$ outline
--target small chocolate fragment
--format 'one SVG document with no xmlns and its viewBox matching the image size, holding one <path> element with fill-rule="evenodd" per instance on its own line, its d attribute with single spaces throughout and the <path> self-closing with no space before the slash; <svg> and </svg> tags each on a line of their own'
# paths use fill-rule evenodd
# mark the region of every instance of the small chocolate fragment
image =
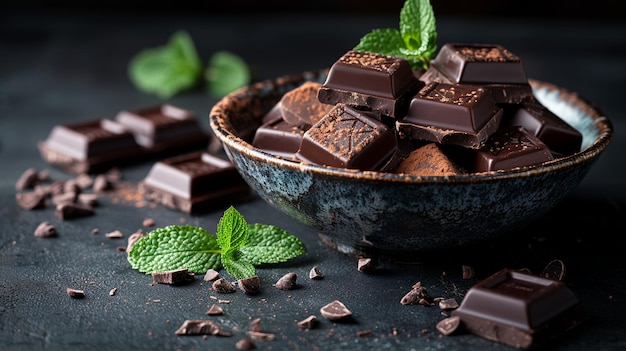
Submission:
<svg viewBox="0 0 626 351">
<path fill-rule="evenodd" d="M 503 110 L 497 106 L 490 93 L 479 86 L 441 83 L 434 82 L 426 86 L 412 99 L 406 117 L 396 122 L 396 127 L 401 138 L 432 141 L 442 144 L 452 144 L 477 149 L 483 146 L 488 137 L 497 130 L 502 118 Z"/>
<path fill-rule="evenodd" d="M 323 279 L 324 275 L 317 266 L 313 266 L 315 267 L 312 267 L 309 273 L 309 278 L 313 280 L 316 280 Z"/>
<path fill-rule="evenodd" d="M 17 204 L 24 210 L 30 210 L 42 208 L 46 207 L 46 196 L 44 193 L 37 191 L 30 191 L 28 192 L 20 192 L 15 194 Z"/>
<path fill-rule="evenodd" d="M 113 189 L 113 184 L 106 175 L 102 174 L 100 174 L 95 177 L 92 188 L 94 192 L 98 193 L 102 193 L 107 191 Z"/>
<path fill-rule="evenodd" d="M 225 330 L 213 321 L 209 320 L 185 320 L 183 323 L 175 332 L 176 335 L 208 335 L 227 336 L 231 336 L 231 333 Z"/>
<path fill-rule="evenodd" d="M 223 313 L 223 309 L 219 306 L 216 304 L 212 304 L 205 314 L 210 315 L 222 315 Z"/>
<path fill-rule="evenodd" d="M 410 64 L 406 60 L 396 57 L 369 52 L 363 52 L 351 50 L 338 59 L 332 66 L 325 82 L 318 92 L 318 98 L 320 102 L 332 105 L 340 103 L 359 108 L 373 111 L 386 116 L 398 118 L 404 116 L 411 98 L 424 84 L 414 76 Z"/>
<path fill-rule="evenodd" d="M 180 284 L 187 283 L 195 280 L 195 274 L 188 272 L 188 268 L 184 268 L 180 269 L 160 272 L 152 272 L 151 275 L 155 283 L 175 285 Z"/>
<path fill-rule="evenodd" d="M 335 300 L 330 303 L 324 306 L 320 309 L 320 313 L 329 320 L 333 321 L 337 321 L 345 319 L 352 316 L 352 312 L 341 302 L 339 300 Z"/>
<path fill-rule="evenodd" d="M 418 176 L 453 176 L 463 174 L 463 171 L 448 157 L 439 144 L 435 143 L 428 143 L 410 152 L 408 156 L 401 161 L 394 169 L 392 173 L 407 174 Z"/>
<path fill-rule="evenodd" d="M 476 172 L 486 172 L 500 170 L 506 170 L 539 164 L 549 161 L 554 159 L 547 146 L 535 136 L 522 127 L 508 127 L 510 128 L 500 129 L 489 138 L 483 148 L 475 152 L 473 170 Z"/>
<path fill-rule="evenodd" d="M 436 328 L 440 333 L 447 336 L 453 334 L 459 327 L 461 323 L 461 318 L 458 316 L 451 316 L 453 317 L 449 317 L 442 320 L 437 323 Z"/>
<path fill-rule="evenodd" d="M 36 229 L 35 228 L 34 235 L 36 237 L 53 237 L 57 235 L 57 232 L 55 226 L 46 221 L 40 223 Z"/>
<path fill-rule="evenodd" d="M 298 159 L 322 165 L 345 168 L 354 168 L 362 170 L 373 170 L 385 163 L 396 150 L 397 144 L 394 130 L 373 117 L 371 113 L 356 110 L 344 104 L 337 104 L 326 116 L 304 133 L 304 138 L 296 155 Z"/>
<path fill-rule="evenodd" d="M 332 109 L 333 105 L 325 104 L 320 102 L 317 97 L 322 84 L 314 81 L 307 81 L 300 86 L 284 94 L 278 104 L 282 119 L 290 125 L 294 126 L 302 130 L 306 130 L 318 121 Z"/>
<path fill-rule="evenodd" d="M 417 282 L 417 283 L 413 285 L 411 290 L 403 296 L 400 302 L 403 305 L 411 305 L 418 304 L 426 306 L 430 306 L 430 298 L 427 292 L 426 288 L 421 285 L 421 282 Z"/>
<path fill-rule="evenodd" d="M 212 287 L 216 292 L 221 293 L 232 293 L 236 292 L 236 290 L 233 284 L 229 281 L 224 278 L 219 278 L 213 282 Z"/>
<path fill-rule="evenodd" d="M 536 136 L 549 147 L 552 152 L 557 155 L 569 155 L 579 151 L 582 143 L 582 134 L 559 117 L 538 102 L 534 101 L 528 101 L 523 103 L 517 107 L 510 117 L 504 118 L 502 122 L 501 128 L 512 126 L 522 126 L 532 134 Z"/>
<path fill-rule="evenodd" d="M 15 185 L 15 190 L 20 191 L 29 189 L 33 189 L 39 182 L 39 179 L 37 170 L 33 168 L 29 168 L 22 173 L 22 174 L 18 179 Z"/>
<path fill-rule="evenodd" d="M 99 195 L 91 193 L 82 193 L 80 194 L 79 194 L 76 200 L 79 203 L 92 207 L 97 206 L 99 203 Z"/>
<path fill-rule="evenodd" d="M 92 186 L 93 184 L 93 178 L 89 175 L 85 173 L 80 173 L 82 174 L 77 175 L 75 179 L 75 184 L 82 190 L 86 189 Z"/>
<path fill-rule="evenodd" d="M 539 346 L 547 341 L 557 337 L 585 321 L 589 317 L 579 301 L 564 283 L 534 275 L 508 269 L 503 269 L 470 288 L 459 308 L 452 312 L 452 316 L 458 316 L 466 329 L 479 336 L 517 348 L 526 349 Z"/>
<path fill-rule="evenodd" d="M 250 188 L 240 175 L 231 162 L 216 156 L 203 152 L 197 152 L 167 159 L 154 164 L 149 173 L 139 184 L 139 189 L 145 197 L 155 202 L 170 208 L 188 213 L 196 213 L 215 208 L 224 204 L 243 199 L 249 195 Z"/>
<path fill-rule="evenodd" d="M 315 315 L 311 315 L 304 319 L 296 323 L 299 329 L 308 330 L 313 328 L 317 325 L 318 321 L 316 316 Z"/>
<path fill-rule="evenodd" d="M 105 236 L 107 238 L 116 239 L 123 238 L 123 234 L 122 232 L 118 230 L 114 230 L 114 231 L 106 233 Z"/>
<path fill-rule="evenodd" d="M 292 159 L 299 148 L 304 134 L 303 130 L 288 123 L 281 119 L 274 120 L 262 125 L 256 130 L 252 145 L 268 153 L 287 158 Z"/>
<path fill-rule="evenodd" d="M 60 194 L 53 195 L 51 201 L 54 205 L 58 205 L 67 203 L 71 204 L 76 202 L 78 198 L 78 194 L 76 192 L 72 191 L 68 191 Z"/>
<path fill-rule="evenodd" d="M 241 290 L 245 293 L 248 294 L 255 294 L 259 292 L 260 290 L 260 278 L 256 275 L 251 277 L 240 279 L 238 281 L 238 285 Z"/>
<path fill-rule="evenodd" d="M 377 264 L 376 260 L 370 257 L 366 257 L 362 258 L 359 258 L 357 266 L 357 270 L 360 272 L 365 273 L 371 273 L 375 271 L 377 266 Z"/>
<path fill-rule="evenodd" d="M 84 291 L 82 290 L 75 289 L 71 288 L 67 288 L 66 291 L 68 295 L 72 298 L 79 299 L 81 299 L 85 297 Z"/>
<path fill-rule="evenodd" d="M 151 218 L 147 218 L 143 220 L 142 225 L 147 227 L 151 227 L 155 225 L 155 223 L 154 219 Z"/>
<path fill-rule="evenodd" d="M 109 292 L 109 296 L 114 296 L 117 292 L 118 289 L 116 288 L 112 288 Z"/>
<path fill-rule="evenodd" d="M 213 269 L 209 269 L 205 274 L 203 280 L 206 281 L 214 281 L 218 279 L 219 277 L 219 272 Z"/>
<path fill-rule="evenodd" d="M 58 218 L 62 220 L 66 220 L 84 217 L 94 215 L 95 211 L 90 207 L 82 204 L 72 203 L 62 203 L 56 206 L 55 214 Z"/>
<path fill-rule="evenodd" d="M 252 350 L 256 349 L 256 345 L 251 339 L 247 338 L 243 338 L 236 342 L 235 346 L 237 350 L 245 351 L 248 350 Z"/>
<path fill-rule="evenodd" d="M 444 310 L 448 310 L 455 309 L 459 307 L 459 305 L 456 300 L 457 299 L 451 298 L 447 298 L 449 299 L 444 299 L 440 301 L 439 300 L 439 305 L 440 309 Z"/>
<path fill-rule="evenodd" d="M 275 334 L 271 333 L 262 332 L 256 331 L 248 331 L 247 333 L 251 338 L 252 340 L 261 341 L 271 341 L 275 339 Z"/>
<path fill-rule="evenodd" d="M 291 290 L 295 289 L 297 285 L 296 286 L 297 274 L 294 272 L 289 272 L 280 278 L 273 286 L 280 290 Z"/>
</svg>

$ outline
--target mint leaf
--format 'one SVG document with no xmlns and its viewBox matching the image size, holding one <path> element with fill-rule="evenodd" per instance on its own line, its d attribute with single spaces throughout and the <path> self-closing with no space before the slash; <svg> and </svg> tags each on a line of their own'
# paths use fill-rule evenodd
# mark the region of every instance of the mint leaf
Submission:
<svg viewBox="0 0 626 351">
<path fill-rule="evenodd" d="M 243 59 L 233 53 L 226 51 L 218 51 L 212 55 L 204 74 L 208 87 L 209 94 L 218 98 L 222 97 L 235 90 L 248 84 L 251 79 L 251 74 L 247 65 Z"/>
<path fill-rule="evenodd" d="M 259 224 L 250 224 L 248 228 L 249 236 L 248 243 L 240 249 L 241 253 L 245 257 L 247 261 L 255 265 L 284 262 L 293 258 L 297 257 L 306 253 L 306 249 L 303 243 L 295 236 L 280 228 L 271 225 Z"/>
<path fill-rule="evenodd" d="M 231 252 L 227 254 L 222 256 L 222 260 L 224 267 L 229 274 L 237 279 L 243 279 L 251 277 L 257 274 L 254 265 L 242 257 L 242 252 L 236 250 L 235 252 Z"/>
<path fill-rule="evenodd" d="M 224 213 L 218 224 L 217 231 L 217 242 L 222 251 L 226 253 L 232 250 L 237 250 L 246 244 L 248 240 L 248 225 L 245 219 L 235 208 L 231 206 Z"/>
<path fill-rule="evenodd" d="M 127 257 L 133 269 L 149 274 L 155 271 L 165 271 L 186 268 L 191 272 L 202 274 L 209 269 L 220 269 L 222 265 L 221 261 L 220 250 L 215 237 L 202 228 L 186 225 L 174 225 L 161 228 L 157 228 L 138 240 L 132 247 Z"/>
<path fill-rule="evenodd" d="M 366 51 L 399 57 L 407 60 L 411 65 L 413 69 L 426 69 L 437 51 L 437 39 L 436 24 L 433 10 L 429 0 L 406 0 L 400 14 L 400 19 L 399 30 L 393 29 L 376 29 L 364 36 L 354 49 L 358 51 Z"/>
<path fill-rule="evenodd" d="M 188 33 L 184 31 L 178 31 L 171 36 L 167 45 L 156 48 L 142 50 L 131 59 L 128 69 L 129 77 L 138 89 L 147 93 L 154 93 L 163 99 L 167 99 L 184 90 L 189 89 L 196 85 L 202 76 L 202 63 L 199 58 L 192 40 Z"/>
</svg>

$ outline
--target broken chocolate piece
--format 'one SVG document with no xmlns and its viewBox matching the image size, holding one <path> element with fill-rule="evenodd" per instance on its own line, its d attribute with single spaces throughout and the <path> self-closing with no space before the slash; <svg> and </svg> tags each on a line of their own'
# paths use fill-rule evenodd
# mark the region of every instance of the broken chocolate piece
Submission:
<svg viewBox="0 0 626 351">
<path fill-rule="evenodd" d="M 440 333 L 447 336 L 453 334 L 459 327 L 461 323 L 460 322 L 461 320 L 459 316 L 451 316 L 453 317 L 449 317 L 442 320 L 437 323 L 436 328 Z"/>
<path fill-rule="evenodd" d="M 260 290 L 260 278 L 256 275 L 251 277 L 240 279 L 238 281 L 238 285 L 241 290 L 245 293 L 248 294 L 255 294 L 259 292 Z"/>
<path fill-rule="evenodd" d="M 46 221 L 40 223 L 34 232 L 34 236 L 39 237 L 53 237 L 57 235 L 57 232 L 55 226 Z"/>
<path fill-rule="evenodd" d="M 30 210 L 42 208 L 46 206 L 46 196 L 44 193 L 37 191 L 31 191 L 27 192 L 22 192 L 16 193 L 16 201 L 20 208 L 26 210 Z"/>
<path fill-rule="evenodd" d="M 236 292 L 236 290 L 233 284 L 229 281 L 224 278 L 219 278 L 213 282 L 212 287 L 216 292 L 221 293 L 232 293 Z"/>
<path fill-rule="evenodd" d="M 250 188 L 240 175 L 231 162 L 205 152 L 197 152 L 167 159 L 154 164 L 146 177 L 138 185 L 141 192 L 150 200 L 170 208 L 188 213 L 197 213 L 221 206 L 225 203 L 241 200 L 247 197 L 250 192 Z"/>
<path fill-rule="evenodd" d="M 311 315 L 309 316 L 303 320 L 297 322 L 297 325 L 299 329 L 308 330 L 313 328 L 317 325 L 318 321 L 316 316 L 315 315 Z"/>
<path fill-rule="evenodd" d="M 363 170 L 373 170 L 385 163 L 396 150 L 397 144 L 394 130 L 373 117 L 371 113 L 356 110 L 344 104 L 337 104 L 326 116 L 304 133 L 304 138 L 296 155 L 298 159 L 322 165 L 345 168 L 353 168 Z"/>
<path fill-rule="evenodd" d="M 280 278 L 273 286 L 281 290 L 293 290 L 296 286 L 297 274 L 294 272 L 289 272 Z"/>
<path fill-rule="evenodd" d="M 292 125 L 281 119 L 277 119 L 262 125 L 257 129 L 252 142 L 252 145 L 268 153 L 279 156 L 292 159 L 299 148 L 303 137 L 304 131 Z"/>
<path fill-rule="evenodd" d="M 209 269 L 205 274 L 203 280 L 206 281 L 214 281 L 218 279 L 219 277 L 219 272 L 213 269 Z"/>
<path fill-rule="evenodd" d="M 309 273 L 309 278 L 314 280 L 318 280 L 323 278 L 325 276 L 317 266 L 313 266 L 315 267 L 312 267 Z"/>
<path fill-rule="evenodd" d="M 26 169 L 18 179 L 15 185 L 15 189 L 18 191 L 30 189 L 34 188 L 39 182 L 38 172 L 34 168 Z"/>
<path fill-rule="evenodd" d="M 55 215 L 62 220 L 67 220 L 72 219 L 94 215 L 95 211 L 90 207 L 86 205 L 74 203 L 62 203 L 56 206 Z"/>
<path fill-rule="evenodd" d="M 467 293 L 459 308 L 452 312 L 452 316 L 458 316 L 466 329 L 479 336 L 517 348 L 524 349 L 538 346 L 560 335 L 585 321 L 588 316 L 582 305 L 572 292 L 564 283 L 534 275 L 508 269 L 503 269 L 472 287 Z"/>
<path fill-rule="evenodd" d="M 369 52 L 363 52 L 351 50 L 338 59 L 331 67 L 325 83 L 320 88 L 318 94 L 319 101 L 326 104 L 334 105 L 340 103 L 359 108 L 373 111 L 386 116 L 397 118 L 404 116 L 411 98 L 424 84 L 414 76 L 410 64 L 406 60 L 396 57 Z"/>
<path fill-rule="evenodd" d="M 410 152 L 408 156 L 401 161 L 392 172 L 419 176 L 453 176 L 463 174 L 460 168 L 448 157 L 439 144 L 435 143 L 428 143 Z"/>
<path fill-rule="evenodd" d="M 448 310 L 455 309 L 459 307 L 459 305 L 456 300 L 457 299 L 451 298 L 447 298 L 449 299 L 443 299 L 439 301 L 439 305 L 440 309 L 444 310 Z"/>
<path fill-rule="evenodd" d="M 290 125 L 294 126 L 302 130 L 306 130 L 318 121 L 332 109 L 333 105 L 325 104 L 320 102 L 317 97 L 322 84 L 314 81 L 307 81 L 300 86 L 284 94 L 277 105 L 281 113 L 282 119 Z"/>
<path fill-rule="evenodd" d="M 67 293 L 71 298 L 80 299 L 85 297 L 84 291 L 82 290 L 75 289 L 71 288 L 67 288 L 66 291 Z"/>
<path fill-rule="evenodd" d="M 377 264 L 376 260 L 370 257 L 365 257 L 367 258 L 359 258 L 357 266 L 357 270 L 360 272 L 367 273 L 371 273 L 375 271 L 377 266 Z"/>
<path fill-rule="evenodd" d="M 403 305 L 411 305 L 418 304 L 428 306 L 431 304 L 429 295 L 428 294 L 426 288 L 421 285 L 421 282 L 417 282 L 417 283 L 413 285 L 411 290 L 403 296 L 400 302 Z"/>
<path fill-rule="evenodd" d="M 210 335 L 225 336 L 229 336 L 232 334 L 225 330 L 213 321 L 209 320 L 185 320 L 183 323 L 175 332 L 176 335 Z"/>
<path fill-rule="evenodd" d="M 175 285 L 180 284 L 187 283 L 195 280 L 195 274 L 188 272 L 188 268 L 184 268 L 180 269 L 160 272 L 152 272 L 151 275 L 155 283 Z"/>
<path fill-rule="evenodd" d="M 320 313 L 329 320 L 333 321 L 337 321 L 345 319 L 352 316 L 352 312 L 339 300 L 335 300 L 330 303 L 324 306 L 320 309 Z"/>
<path fill-rule="evenodd" d="M 223 309 L 219 306 L 216 304 L 212 304 L 205 314 L 210 315 L 222 315 L 223 313 Z"/>
<path fill-rule="evenodd" d="M 235 345 L 236 349 L 239 350 L 243 351 L 256 349 L 256 345 L 251 339 L 247 338 L 243 338 L 238 341 Z"/>
</svg>

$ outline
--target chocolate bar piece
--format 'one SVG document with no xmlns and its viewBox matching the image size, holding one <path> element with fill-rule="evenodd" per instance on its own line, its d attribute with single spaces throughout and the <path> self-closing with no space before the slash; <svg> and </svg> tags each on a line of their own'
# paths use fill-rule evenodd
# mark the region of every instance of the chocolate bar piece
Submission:
<svg viewBox="0 0 626 351">
<path fill-rule="evenodd" d="M 318 98 L 320 102 L 332 105 L 343 103 L 351 106 L 373 111 L 386 116 L 400 118 L 405 114 L 412 96 L 425 84 L 415 77 L 408 61 L 400 58 L 368 52 L 362 52 L 350 50 L 335 62 L 330 69 L 327 79 L 318 92 Z"/>
<path fill-rule="evenodd" d="M 136 112 L 121 112 L 115 120 L 104 118 L 71 124 L 55 126 L 46 140 L 38 144 L 40 153 L 45 161 L 74 174 L 102 172 L 112 168 L 151 158 L 204 148 L 208 146 L 210 136 L 201 129 L 196 119 L 188 112 L 170 105 L 161 105 Z"/>
<path fill-rule="evenodd" d="M 337 104 L 326 116 L 304 133 L 300 148 L 296 154 L 297 159 L 322 165 L 345 168 L 354 168 L 364 170 L 374 170 L 390 158 L 397 148 L 397 144 L 394 130 L 381 122 L 369 112 L 359 111 L 344 104 Z"/>
<path fill-rule="evenodd" d="M 503 118 L 502 126 L 521 126 L 536 136 L 547 145 L 554 154 L 559 155 L 568 155 L 580 151 L 582 140 L 582 134 L 538 102 L 535 101 L 522 103 L 513 113 L 510 118 Z"/>
<path fill-rule="evenodd" d="M 532 89 L 528 81 L 521 59 L 500 45 L 484 44 L 471 44 L 449 43 L 442 47 L 436 57 L 432 60 L 429 69 L 419 78 L 427 83 L 434 81 L 453 84 L 475 84 L 484 85 L 491 93 L 496 103 L 516 104 L 529 99 L 532 95 Z"/>
<path fill-rule="evenodd" d="M 139 189 L 146 198 L 170 208 L 188 213 L 196 213 L 217 208 L 233 201 L 241 200 L 249 195 L 250 188 L 237 171 L 230 161 L 221 158 L 205 152 L 197 152 L 163 160 L 154 164 L 148 174 L 138 185 Z"/>
<path fill-rule="evenodd" d="M 419 91 L 412 100 L 406 117 L 396 123 L 400 137 L 404 138 L 426 140 L 443 144 L 454 144 L 476 149 L 482 147 L 489 136 L 497 130 L 501 120 L 503 111 L 495 103 L 489 92 L 477 86 L 433 82 Z"/>
<path fill-rule="evenodd" d="M 475 152 L 474 172 L 484 172 L 500 170 L 508 170 L 516 168 L 540 164 L 554 159 L 548 147 L 542 141 L 522 127 L 517 126 L 500 129 L 489 138 L 483 148 Z"/>
<path fill-rule="evenodd" d="M 300 86 L 284 94 L 278 104 L 282 117 L 284 121 L 300 129 L 305 130 L 309 128 L 318 121 L 331 110 L 333 106 L 328 104 L 324 104 L 319 101 L 317 95 L 322 83 L 310 81 L 304 83 Z"/>
<path fill-rule="evenodd" d="M 585 321 L 588 317 L 582 305 L 569 288 L 562 282 L 530 274 L 508 269 L 503 269 L 472 287 L 467 293 L 459 308 L 452 312 L 452 316 L 459 316 L 463 327 L 476 335 L 517 348 L 524 349 L 539 346 L 549 340 L 557 337 Z"/>
<path fill-rule="evenodd" d="M 253 140 L 252 145 L 263 150 L 271 154 L 288 158 L 294 158 L 295 153 L 298 151 L 304 132 L 303 130 L 288 123 L 282 119 L 276 119 L 266 124 L 264 124 L 257 129 Z"/>
</svg>

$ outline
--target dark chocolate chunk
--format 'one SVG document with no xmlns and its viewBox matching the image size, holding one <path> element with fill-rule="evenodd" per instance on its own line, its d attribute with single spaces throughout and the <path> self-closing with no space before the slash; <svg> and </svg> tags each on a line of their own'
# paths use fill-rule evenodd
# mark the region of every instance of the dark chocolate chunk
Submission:
<svg viewBox="0 0 626 351">
<path fill-rule="evenodd" d="M 85 297 L 84 291 L 82 290 L 71 288 L 67 288 L 66 291 L 68 295 L 72 298 L 79 299 L 81 299 Z"/>
<path fill-rule="evenodd" d="M 474 163 L 474 172 L 484 172 L 500 170 L 510 170 L 516 168 L 540 164 L 554 159 L 547 146 L 535 136 L 522 127 L 508 127 L 510 128 L 500 129 L 489 138 L 483 148 L 475 152 Z"/>
<path fill-rule="evenodd" d="M 274 285 L 277 289 L 284 290 L 292 290 L 296 288 L 297 273 L 293 272 L 289 272 L 280 278 Z"/>
<path fill-rule="evenodd" d="M 251 277 L 240 279 L 238 281 L 238 285 L 239 287 L 244 293 L 249 294 L 255 294 L 259 292 L 260 290 L 260 278 L 256 275 Z"/>
<path fill-rule="evenodd" d="M 38 191 L 30 191 L 28 192 L 22 192 L 16 193 L 16 201 L 20 208 L 26 210 L 30 210 L 42 208 L 46 206 L 46 194 Z"/>
<path fill-rule="evenodd" d="M 317 266 L 313 266 L 315 267 L 312 267 L 309 273 L 309 277 L 310 279 L 315 280 L 323 279 L 324 275 L 321 271 Z"/>
<path fill-rule="evenodd" d="M 324 306 L 320 309 L 320 313 L 329 320 L 334 321 L 343 320 L 347 318 L 352 316 L 352 312 L 339 300 L 335 300 L 330 303 Z"/>
<path fill-rule="evenodd" d="M 297 322 L 297 325 L 299 329 L 308 330 L 313 328 L 317 325 L 318 321 L 316 316 L 315 315 L 311 315 L 309 316 L 303 320 Z"/>
<path fill-rule="evenodd" d="M 437 323 L 436 328 L 440 333 L 447 336 L 452 334 L 459 328 L 460 324 L 460 317 L 458 316 L 451 316 L 453 317 L 449 317 L 442 320 Z"/>
<path fill-rule="evenodd" d="M 50 223 L 46 221 L 40 223 L 36 229 L 35 228 L 34 235 L 36 237 L 53 237 L 57 235 L 57 232 L 55 226 Z"/>
<path fill-rule="evenodd" d="M 431 305 L 430 298 L 428 294 L 427 289 L 421 285 L 421 282 L 417 282 L 417 283 L 413 285 L 411 290 L 403 296 L 400 302 L 403 305 L 413 305 L 417 304 L 426 306 Z"/>
<path fill-rule="evenodd" d="M 455 309 L 459 307 L 459 305 L 456 300 L 457 299 L 451 298 L 447 298 L 449 299 L 443 299 L 438 302 L 440 309 L 445 310 Z"/>
<path fill-rule="evenodd" d="M 394 130 L 375 118 L 368 112 L 360 111 L 343 104 L 337 104 L 325 117 L 305 132 L 300 148 L 296 154 L 297 159 L 322 165 L 345 168 L 354 168 L 362 170 L 373 170 L 385 163 L 397 149 L 397 143 Z"/>
<path fill-rule="evenodd" d="M 278 104 L 282 118 L 287 123 L 300 129 L 305 130 L 309 128 L 318 121 L 332 109 L 333 105 L 321 103 L 317 98 L 319 89 L 323 84 L 316 82 L 310 81 L 304 83 L 300 86 L 284 94 Z"/>
<path fill-rule="evenodd" d="M 421 89 L 412 100 L 406 117 L 396 122 L 397 129 L 401 138 L 424 140 L 445 144 L 453 144 L 475 149 L 482 147 L 488 137 L 497 130 L 501 120 L 503 111 L 494 101 L 489 92 L 478 86 L 440 83 L 435 82 Z"/>
<path fill-rule="evenodd" d="M 233 284 L 229 281 L 224 278 L 219 278 L 213 282 L 212 287 L 216 292 L 221 293 L 232 293 L 236 292 L 236 290 Z"/>
<path fill-rule="evenodd" d="M 318 92 L 318 98 L 320 102 L 333 105 L 340 103 L 377 112 L 386 116 L 400 118 L 405 114 L 411 97 L 425 84 L 415 77 L 408 61 L 400 58 L 368 52 L 362 52 L 351 50 L 346 53 L 335 62 L 330 69 L 327 79 Z"/>
<path fill-rule="evenodd" d="M 508 269 L 503 269 L 472 287 L 467 293 L 459 308 L 452 312 L 452 316 L 458 316 L 466 329 L 479 336 L 517 348 L 524 349 L 538 346 L 553 338 L 557 337 L 585 321 L 588 317 L 582 305 L 573 293 L 564 283 L 534 275 Z"/>
<path fill-rule="evenodd" d="M 225 336 L 229 336 L 232 334 L 225 330 L 220 326 L 214 322 L 210 320 L 185 320 L 183 323 L 175 332 L 176 335 L 210 335 Z"/>
<path fill-rule="evenodd" d="M 534 101 L 530 101 L 520 104 L 510 116 L 504 116 L 501 128 L 509 126 L 521 126 L 531 133 L 536 136 L 549 147 L 552 152 L 557 155 L 568 155 L 580 151 L 582 140 L 582 134 L 559 117 L 538 102 Z"/>
<path fill-rule="evenodd" d="M 26 169 L 18 179 L 15 185 L 15 189 L 18 191 L 30 189 L 33 189 L 39 182 L 38 172 L 34 168 Z"/>
<path fill-rule="evenodd" d="M 300 146 L 303 137 L 304 131 L 292 125 L 281 119 L 277 119 L 262 125 L 256 130 L 252 145 L 268 153 L 287 158 L 293 159 Z"/>
<path fill-rule="evenodd" d="M 188 272 L 187 268 L 180 269 L 160 272 L 152 272 L 151 275 L 155 283 L 175 285 L 181 284 L 188 283 L 195 280 L 195 274 Z"/>
<path fill-rule="evenodd" d="M 377 267 L 377 263 L 375 259 L 370 257 L 365 257 L 367 258 L 359 258 L 357 266 L 357 270 L 360 272 L 367 273 L 371 273 L 375 271 Z"/>
<path fill-rule="evenodd" d="M 65 220 L 78 218 L 88 216 L 95 214 L 95 211 L 89 206 L 81 204 L 73 203 L 62 203 L 56 206 L 55 215 L 62 220 Z"/>
<path fill-rule="evenodd" d="M 441 145 L 430 142 L 412 151 L 403 159 L 399 163 L 392 171 L 398 173 L 420 176 L 451 176 L 463 174 L 463 171 L 456 164 L 442 149 Z"/>
<path fill-rule="evenodd" d="M 167 159 L 154 164 L 149 173 L 138 185 L 141 192 L 149 199 L 170 208 L 189 213 L 195 213 L 216 208 L 224 204 L 244 199 L 250 194 L 250 188 L 237 171 L 231 161 L 203 152 L 198 152 Z"/>
<path fill-rule="evenodd" d="M 212 304 L 205 314 L 208 315 L 222 315 L 223 313 L 223 309 L 219 306 L 216 304 Z"/>
</svg>

